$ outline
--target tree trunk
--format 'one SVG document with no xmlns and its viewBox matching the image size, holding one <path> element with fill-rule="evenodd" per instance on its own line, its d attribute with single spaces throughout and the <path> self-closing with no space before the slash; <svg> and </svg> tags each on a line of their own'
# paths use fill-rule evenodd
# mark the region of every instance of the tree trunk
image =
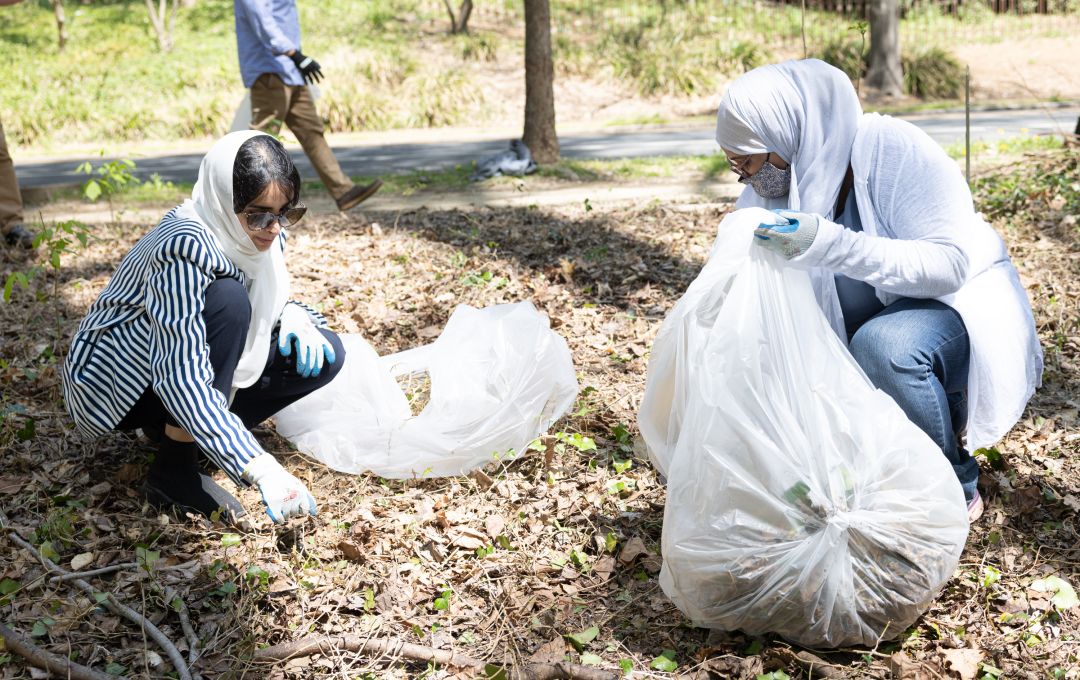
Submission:
<svg viewBox="0 0 1080 680">
<path fill-rule="evenodd" d="M 540 164 L 553 163 L 559 159 L 559 145 L 556 132 L 553 87 L 554 76 L 551 41 L 549 0 L 525 0 L 525 64 L 526 96 L 523 141 L 530 150 L 535 161 Z"/>
<path fill-rule="evenodd" d="M 869 7 L 870 39 L 870 49 L 868 70 L 866 84 L 880 95 L 891 96 L 900 96 L 903 92 L 903 81 L 900 56 L 899 34 L 898 29 L 899 21 L 898 0 L 870 0 Z"/>
<path fill-rule="evenodd" d="M 153 27 L 158 41 L 159 47 L 162 52 L 170 52 L 173 46 L 172 37 L 178 0 L 171 0 L 171 13 L 169 7 L 168 0 L 158 0 L 158 5 L 155 9 L 154 0 L 145 0 L 151 23 Z"/>
<path fill-rule="evenodd" d="M 447 10 L 450 20 L 452 34 L 464 33 L 468 33 L 468 21 L 473 8 L 473 4 L 472 0 L 463 0 L 456 17 L 452 6 L 450 0 L 444 0 L 444 4 Z"/>
<path fill-rule="evenodd" d="M 56 20 L 58 32 L 58 40 L 59 50 L 63 50 L 67 42 L 68 38 L 66 31 L 66 20 L 62 0 L 52 0 L 52 4 Z"/>
</svg>

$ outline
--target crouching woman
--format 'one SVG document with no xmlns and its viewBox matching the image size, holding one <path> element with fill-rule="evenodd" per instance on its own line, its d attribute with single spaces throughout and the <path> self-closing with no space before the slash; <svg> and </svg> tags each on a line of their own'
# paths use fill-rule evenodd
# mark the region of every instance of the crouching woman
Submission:
<svg viewBox="0 0 1080 680">
<path fill-rule="evenodd" d="M 111 431 L 140 429 L 161 441 L 144 486 L 150 501 L 209 516 L 217 510 L 234 519 L 245 513 L 239 501 L 200 470 L 199 449 L 237 484 L 258 486 L 268 515 L 276 522 L 307 513 L 316 515 L 316 502 L 307 488 L 261 448 L 249 430 L 286 406 L 333 380 L 343 363 L 345 351 L 320 314 L 289 300 L 290 281 L 284 258 L 285 230 L 303 217 L 299 175 L 284 147 L 270 135 L 246 130 L 227 135 L 215 144 L 202 162 L 192 198 L 172 210 L 129 251 L 75 333 L 64 367 L 63 386 L 67 409 L 81 431 L 94 437 Z"/>
</svg>

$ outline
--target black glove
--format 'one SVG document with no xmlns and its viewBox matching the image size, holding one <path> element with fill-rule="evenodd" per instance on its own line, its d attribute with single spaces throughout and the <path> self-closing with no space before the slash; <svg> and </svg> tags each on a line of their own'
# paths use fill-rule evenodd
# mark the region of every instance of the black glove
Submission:
<svg viewBox="0 0 1080 680">
<path fill-rule="evenodd" d="M 319 63 L 313 59 L 304 55 L 300 50 L 295 50 L 290 58 L 300 71 L 306 83 L 310 84 L 321 81 L 323 75 Z"/>
</svg>

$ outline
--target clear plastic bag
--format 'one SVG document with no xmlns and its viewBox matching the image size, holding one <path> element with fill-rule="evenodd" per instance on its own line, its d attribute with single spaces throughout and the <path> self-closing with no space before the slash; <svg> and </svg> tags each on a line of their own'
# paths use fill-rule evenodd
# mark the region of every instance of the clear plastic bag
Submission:
<svg viewBox="0 0 1080 680">
<path fill-rule="evenodd" d="M 521 452 L 570 408 L 579 389 L 566 340 L 550 329 L 548 319 L 527 302 L 478 309 L 459 304 L 440 336 L 430 344 L 381 358 L 359 334 L 341 335 L 347 358 L 341 372 L 330 384 L 276 414 L 276 429 L 299 449 L 338 471 L 353 473 L 368 471 L 387 478 L 407 478 L 464 474 L 498 458 Z M 402 376 L 418 376 L 426 373 L 431 381 L 428 403 L 414 418 L 408 398 L 396 380 Z"/>
<path fill-rule="evenodd" d="M 758 223 L 776 221 L 773 214 L 757 208 L 734 212 L 723 221 L 707 265 L 666 318 L 653 347 L 639 423 L 654 464 L 667 478 L 668 493 L 662 540 L 661 588 L 695 625 L 758 634 L 772 632 L 809 647 L 870 646 L 901 634 L 929 605 L 956 568 L 968 531 L 963 491 L 940 449 L 882 392 L 873 387 L 821 312 L 808 273 L 785 265 L 774 255 L 751 244 Z"/>
</svg>

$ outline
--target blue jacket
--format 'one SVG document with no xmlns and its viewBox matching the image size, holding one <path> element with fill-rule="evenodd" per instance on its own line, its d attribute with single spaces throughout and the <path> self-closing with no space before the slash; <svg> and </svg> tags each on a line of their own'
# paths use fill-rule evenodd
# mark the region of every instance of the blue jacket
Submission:
<svg viewBox="0 0 1080 680">
<path fill-rule="evenodd" d="M 295 0 L 234 0 L 234 12 L 240 70 L 245 87 L 249 88 L 260 75 L 269 73 L 279 75 L 287 86 L 301 86 L 305 84 L 299 69 L 285 53 L 294 50 L 300 50 L 300 27 Z"/>
<path fill-rule="evenodd" d="M 244 283 L 245 275 L 222 252 L 212 234 L 199 222 L 175 217 L 175 208 L 123 258 L 112 278 L 92 306 L 74 336 L 63 370 L 63 391 L 68 412 L 85 435 L 97 436 L 112 431 L 150 385 L 182 428 L 194 437 L 199 447 L 237 484 L 250 459 L 265 453 L 239 418 L 229 411 L 226 395 L 215 389 L 202 311 L 207 287 L 218 278 L 234 278 Z M 306 307 L 317 325 L 325 327 L 325 318 Z"/>
</svg>

